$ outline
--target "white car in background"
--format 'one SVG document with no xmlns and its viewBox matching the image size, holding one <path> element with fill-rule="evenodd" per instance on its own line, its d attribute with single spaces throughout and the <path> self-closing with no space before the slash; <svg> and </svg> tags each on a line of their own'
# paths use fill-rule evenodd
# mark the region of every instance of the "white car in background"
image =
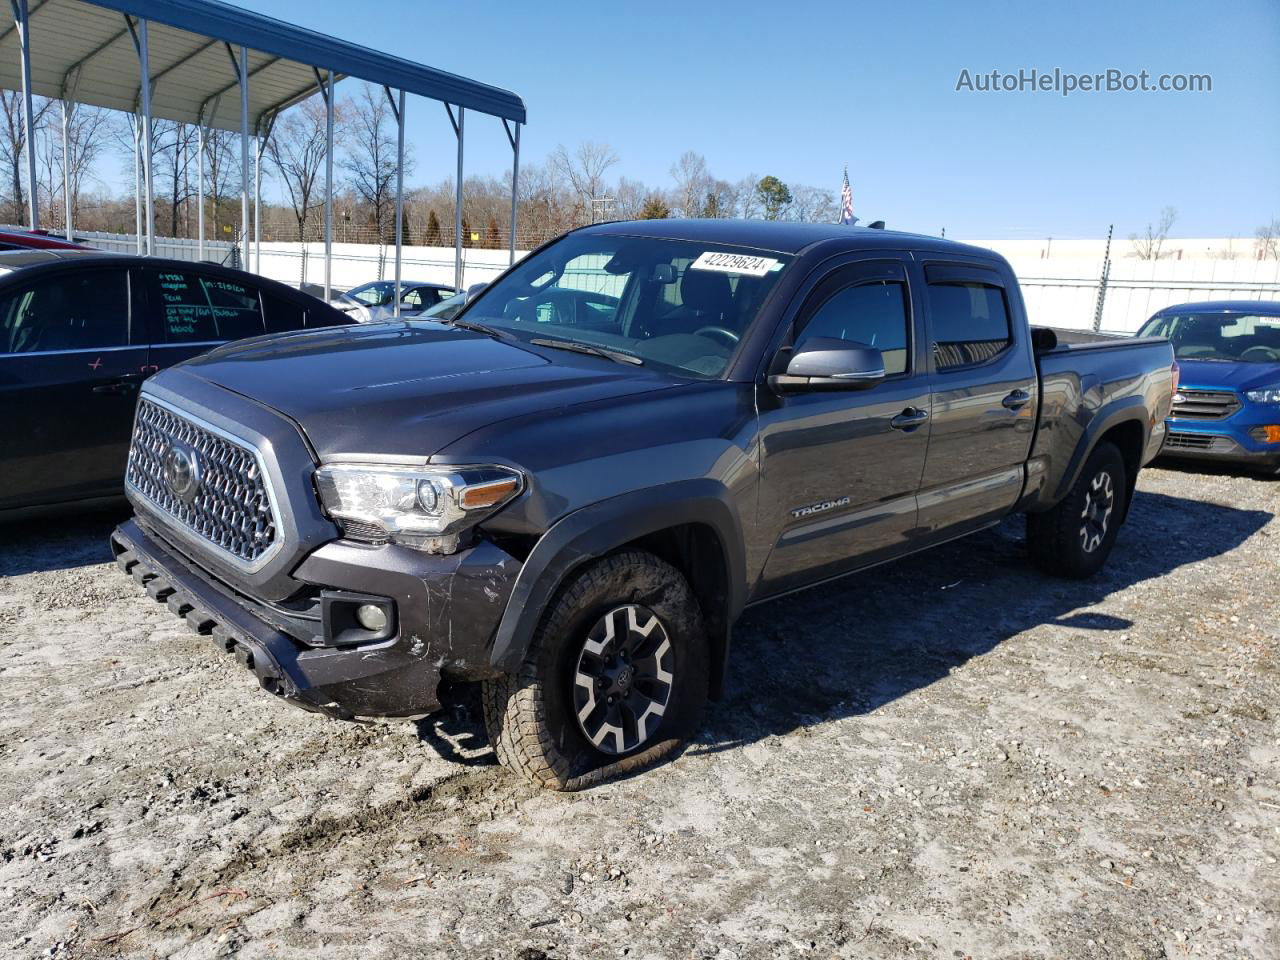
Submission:
<svg viewBox="0 0 1280 960">
<path fill-rule="evenodd" d="M 372 322 L 393 319 L 395 315 L 394 301 L 395 285 L 394 280 L 382 280 L 364 284 L 333 296 L 329 303 L 360 322 Z M 454 296 L 456 291 L 450 286 L 439 284 L 401 281 L 400 317 L 416 317 L 448 298 Z"/>
</svg>

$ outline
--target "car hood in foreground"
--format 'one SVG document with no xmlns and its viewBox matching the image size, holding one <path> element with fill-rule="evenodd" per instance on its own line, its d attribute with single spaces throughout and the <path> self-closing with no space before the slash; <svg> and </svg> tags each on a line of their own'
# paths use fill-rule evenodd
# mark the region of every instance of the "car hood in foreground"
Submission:
<svg viewBox="0 0 1280 960">
<path fill-rule="evenodd" d="M 1280 363 L 1252 363 L 1178 359 L 1180 371 L 1179 384 L 1189 389 L 1227 389 L 1240 392 L 1271 387 L 1280 387 Z"/>
<path fill-rule="evenodd" d="M 175 368 L 275 409 L 298 423 L 322 460 L 341 455 L 427 457 L 478 428 L 532 413 L 553 416 L 573 405 L 669 388 L 684 382 L 650 370 L 567 353 L 549 357 L 516 343 L 434 323 L 413 321 L 342 327 L 250 340 L 221 347 Z"/>
</svg>

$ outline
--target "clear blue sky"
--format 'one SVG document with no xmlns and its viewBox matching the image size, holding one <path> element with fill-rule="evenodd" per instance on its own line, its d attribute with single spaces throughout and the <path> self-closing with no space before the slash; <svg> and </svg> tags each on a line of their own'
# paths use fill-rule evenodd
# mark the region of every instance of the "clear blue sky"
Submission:
<svg viewBox="0 0 1280 960">
<path fill-rule="evenodd" d="M 687 148 L 703 153 L 715 175 L 732 180 L 751 173 L 836 188 L 847 162 L 859 217 L 887 220 L 892 227 L 970 237 L 1098 236 L 1114 221 L 1119 237 L 1140 230 L 1167 205 L 1177 208 L 1176 236 L 1251 236 L 1258 225 L 1280 214 L 1280 4 L 1273 0 L 1227 0 L 1223 2 L 911 3 L 758 2 L 517 3 L 500 0 L 255 0 L 260 12 L 517 91 L 529 107 L 522 156 L 540 162 L 557 144 L 593 140 L 611 144 L 623 161 L 611 172 L 666 186 L 672 161 Z M 962 67 L 977 73 L 1057 68 L 1081 74 L 1107 70 L 1211 74 L 1212 93 L 959 93 L 954 90 Z M 407 113 L 417 164 L 413 182 L 438 181 L 453 170 L 453 135 L 440 104 L 412 98 Z M 511 157 L 498 121 L 476 116 L 468 126 L 467 172 L 499 174 Z"/>
</svg>

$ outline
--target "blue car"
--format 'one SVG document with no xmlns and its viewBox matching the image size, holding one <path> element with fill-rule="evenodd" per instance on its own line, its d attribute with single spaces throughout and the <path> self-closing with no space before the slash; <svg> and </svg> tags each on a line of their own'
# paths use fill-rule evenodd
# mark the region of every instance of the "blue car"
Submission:
<svg viewBox="0 0 1280 960">
<path fill-rule="evenodd" d="M 1162 454 L 1166 456 L 1218 460 L 1253 467 L 1270 474 L 1280 474 L 1280 302 L 1248 301 L 1217 301 L 1175 305 L 1155 313 L 1138 334 L 1170 339 L 1180 371 L 1179 387 L 1175 394 Z"/>
</svg>

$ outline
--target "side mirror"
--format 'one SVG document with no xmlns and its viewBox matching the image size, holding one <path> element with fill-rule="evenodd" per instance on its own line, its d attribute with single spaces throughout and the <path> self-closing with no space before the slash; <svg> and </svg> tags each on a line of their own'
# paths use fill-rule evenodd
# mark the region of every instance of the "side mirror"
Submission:
<svg viewBox="0 0 1280 960">
<path fill-rule="evenodd" d="M 885 376 L 883 357 L 879 350 L 861 343 L 833 338 L 811 338 L 790 354 L 783 372 L 771 374 L 768 378 L 769 387 L 780 394 L 820 391 L 857 390 L 867 389 L 882 381 Z M 776 360 L 780 363 L 787 354 L 781 352 Z"/>
<path fill-rule="evenodd" d="M 482 283 L 477 283 L 467 287 L 465 295 L 465 303 L 469 303 L 477 297 L 488 284 Z"/>
</svg>

